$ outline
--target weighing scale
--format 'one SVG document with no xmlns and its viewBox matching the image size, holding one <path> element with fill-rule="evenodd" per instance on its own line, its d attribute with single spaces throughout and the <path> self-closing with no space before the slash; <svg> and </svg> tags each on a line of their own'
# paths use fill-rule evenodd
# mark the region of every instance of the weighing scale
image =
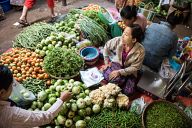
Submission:
<svg viewBox="0 0 192 128">
<path fill-rule="evenodd" d="M 181 66 L 180 70 L 169 80 L 163 78 L 157 73 L 145 66 L 142 67 L 142 74 L 141 78 L 137 84 L 138 88 L 151 95 L 162 99 L 166 99 L 171 96 L 171 97 L 174 96 L 178 95 L 182 88 L 189 84 L 192 80 L 192 60 L 191 60 L 187 62 L 184 62 Z"/>
</svg>

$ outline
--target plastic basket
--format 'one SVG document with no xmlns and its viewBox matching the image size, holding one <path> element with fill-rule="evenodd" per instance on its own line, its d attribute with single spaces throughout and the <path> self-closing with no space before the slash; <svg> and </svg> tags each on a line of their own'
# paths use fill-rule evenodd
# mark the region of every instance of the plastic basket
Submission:
<svg viewBox="0 0 192 128">
<path fill-rule="evenodd" d="M 112 38 L 120 36 L 122 36 L 123 31 L 119 26 L 117 23 L 117 22 L 110 25 L 111 31 L 111 36 Z"/>
<path fill-rule="evenodd" d="M 172 108 L 177 110 L 179 114 L 183 116 L 183 118 L 185 118 L 190 125 L 191 127 L 192 123 L 190 119 L 179 107 L 172 103 L 168 101 L 160 100 L 156 101 L 154 101 L 145 107 L 145 108 L 142 114 L 142 127 L 145 128 L 146 128 L 146 122 L 147 114 L 146 114 L 148 110 L 150 110 L 152 107 L 153 106 L 157 104 L 163 104 L 161 103 L 166 104 L 172 107 Z"/>
<path fill-rule="evenodd" d="M 11 10 L 10 0 L 4 0 L 0 2 L 0 4 L 4 12 L 9 12 L 7 11 Z"/>
<path fill-rule="evenodd" d="M 151 11 L 143 8 L 139 8 L 138 13 L 140 13 L 144 15 L 149 21 L 153 21 L 154 18 L 156 14 L 154 11 Z"/>
</svg>

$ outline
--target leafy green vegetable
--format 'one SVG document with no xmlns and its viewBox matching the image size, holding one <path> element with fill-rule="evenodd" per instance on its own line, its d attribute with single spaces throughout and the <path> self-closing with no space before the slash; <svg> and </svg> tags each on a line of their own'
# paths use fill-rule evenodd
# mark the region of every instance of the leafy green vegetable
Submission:
<svg viewBox="0 0 192 128">
<path fill-rule="evenodd" d="M 92 43 L 93 41 L 94 45 L 100 45 L 104 43 L 106 43 L 106 42 L 108 39 L 107 31 L 105 31 L 105 29 L 103 27 L 93 20 L 85 16 L 81 16 L 79 20 L 78 18 L 78 21 L 77 21 L 75 26 L 79 29 L 80 29 L 84 36 L 84 38 L 89 39 Z"/>
<path fill-rule="evenodd" d="M 186 118 L 182 115 L 178 111 L 176 108 L 166 103 L 160 103 L 156 104 L 152 104 L 154 105 L 146 112 L 146 128 L 190 128 L 189 123 Z"/>
<path fill-rule="evenodd" d="M 141 120 L 140 116 L 137 115 L 131 112 L 122 110 L 120 109 L 108 110 L 110 109 L 104 109 L 101 113 L 97 114 L 92 117 L 91 118 L 88 124 L 88 128 L 141 128 Z"/>
<path fill-rule="evenodd" d="M 108 29 L 108 25 L 102 22 L 102 21 L 98 16 L 98 12 L 91 10 L 87 10 L 83 12 L 83 16 L 84 15 L 90 18 L 91 19 L 92 19 L 98 23 L 100 25 L 106 30 Z"/>
<path fill-rule="evenodd" d="M 16 38 L 13 42 L 13 47 L 22 47 L 34 50 L 35 49 L 37 44 L 43 39 L 49 36 L 51 32 L 56 32 L 56 28 L 53 26 L 49 24 L 41 22 L 42 23 L 37 23 L 30 26 L 23 30 L 20 34 L 16 36 Z"/>
<path fill-rule="evenodd" d="M 58 47 L 59 48 L 54 48 L 45 58 L 43 64 L 43 68 L 44 68 L 46 72 L 57 77 L 69 77 L 74 75 L 78 73 L 82 67 L 84 63 L 83 59 L 77 54 L 75 50 L 69 49 L 60 48 Z"/>
</svg>

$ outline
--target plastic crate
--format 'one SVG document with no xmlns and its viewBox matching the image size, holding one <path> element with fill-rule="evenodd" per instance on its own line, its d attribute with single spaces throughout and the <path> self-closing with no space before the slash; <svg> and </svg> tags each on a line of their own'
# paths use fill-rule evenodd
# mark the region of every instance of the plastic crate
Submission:
<svg viewBox="0 0 192 128">
<path fill-rule="evenodd" d="M 7 11 L 11 10 L 11 8 L 12 8 L 10 4 L 10 0 L 2 0 L 0 3 L 1 6 L 4 12 L 9 12 Z"/>
</svg>

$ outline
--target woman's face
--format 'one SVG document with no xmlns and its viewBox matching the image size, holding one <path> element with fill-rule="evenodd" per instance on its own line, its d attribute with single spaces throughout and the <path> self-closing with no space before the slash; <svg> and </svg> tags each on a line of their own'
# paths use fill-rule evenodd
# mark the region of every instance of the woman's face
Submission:
<svg viewBox="0 0 192 128">
<path fill-rule="evenodd" d="M 123 45 L 126 45 L 132 43 L 132 33 L 131 35 L 132 31 L 130 27 L 126 27 L 122 35 L 122 41 Z"/>
</svg>

